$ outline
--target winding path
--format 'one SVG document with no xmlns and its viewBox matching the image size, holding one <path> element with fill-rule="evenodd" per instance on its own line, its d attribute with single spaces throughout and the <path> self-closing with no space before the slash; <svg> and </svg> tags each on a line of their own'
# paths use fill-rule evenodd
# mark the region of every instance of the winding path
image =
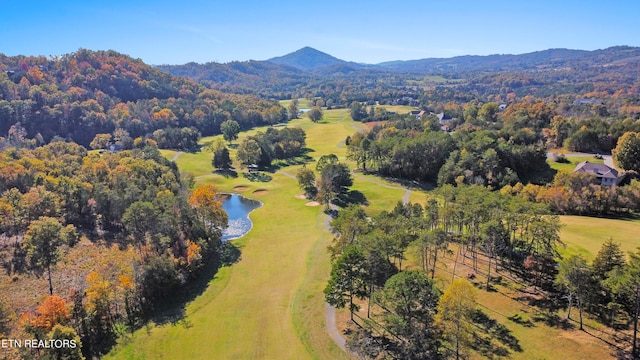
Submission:
<svg viewBox="0 0 640 360">
<path fill-rule="evenodd" d="M 183 151 L 179 151 L 179 152 L 175 154 L 171 160 L 172 162 L 176 162 L 180 155 L 184 153 Z"/>
<path fill-rule="evenodd" d="M 336 322 L 336 308 L 330 304 L 326 303 L 326 324 L 327 330 L 330 336 L 337 345 L 344 351 L 350 354 L 351 352 L 347 349 L 346 345 L 346 341 L 344 337 L 339 333 Z"/>
<path fill-rule="evenodd" d="M 365 177 L 354 172 L 352 172 L 353 175 L 358 178 L 367 181 L 371 182 L 385 188 L 400 190 L 404 190 L 405 192 L 403 196 L 402 200 L 404 204 L 408 204 L 409 202 L 409 198 L 412 191 L 408 188 L 400 186 L 395 186 L 386 184 L 378 180 Z"/>
<path fill-rule="evenodd" d="M 326 316 L 326 329 L 335 344 L 348 354 L 355 357 L 356 355 L 351 352 L 346 346 L 346 340 L 342 335 L 339 330 L 336 323 L 336 308 L 326 302 L 325 318 Z M 359 179 L 371 182 L 379 186 L 390 189 L 400 190 L 404 190 L 405 192 L 402 198 L 403 204 L 408 204 L 412 190 L 402 186 L 397 186 L 386 184 L 376 179 L 372 179 L 353 172 L 352 171 L 353 176 Z M 292 179 L 296 179 L 296 176 L 283 170 L 278 170 L 277 173 L 280 173 Z M 326 229 L 331 232 L 330 222 L 331 220 L 331 216 L 327 216 L 324 223 Z M 337 144 L 338 149 L 344 147 L 344 140 Z M 332 210 L 337 210 L 336 205 L 330 204 Z M 363 131 L 352 123 L 351 125 L 359 131 Z"/>
</svg>

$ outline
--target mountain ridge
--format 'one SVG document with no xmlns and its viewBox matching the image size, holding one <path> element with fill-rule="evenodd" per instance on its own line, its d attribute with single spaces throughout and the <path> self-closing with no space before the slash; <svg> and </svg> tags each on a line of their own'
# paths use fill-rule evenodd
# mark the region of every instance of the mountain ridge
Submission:
<svg viewBox="0 0 640 360">
<path fill-rule="evenodd" d="M 307 71 L 322 72 L 322 68 L 333 67 L 340 65 L 349 67 L 355 70 L 360 69 L 374 69 L 401 72 L 416 72 L 421 73 L 435 71 L 502 71 L 506 69 L 526 70 L 544 66 L 549 67 L 570 65 L 589 57 L 593 57 L 601 61 L 604 66 L 608 61 L 613 62 L 628 58 L 640 57 L 640 47 L 622 46 L 615 46 L 591 51 L 563 48 L 554 48 L 527 53 L 517 54 L 465 55 L 447 58 L 427 58 L 411 60 L 395 60 L 372 64 L 351 62 L 340 59 L 311 47 L 306 46 L 300 49 L 282 56 L 272 58 L 264 61 L 284 65 Z M 607 58 L 604 54 L 609 54 L 610 59 Z M 628 55 L 622 55 L 625 51 Z"/>
</svg>

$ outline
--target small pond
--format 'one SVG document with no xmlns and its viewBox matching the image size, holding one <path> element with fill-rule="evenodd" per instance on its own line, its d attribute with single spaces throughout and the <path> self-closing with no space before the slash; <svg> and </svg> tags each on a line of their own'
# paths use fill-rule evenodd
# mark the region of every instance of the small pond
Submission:
<svg viewBox="0 0 640 360">
<path fill-rule="evenodd" d="M 222 241 L 225 241 L 239 238 L 245 235 L 252 228 L 253 224 L 249 217 L 250 212 L 262 206 L 262 202 L 247 198 L 237 194 L 228 194 L 226 198 L 223 202 L 222 208 L 228 213 L 228 227 L 222 231 Z"/>
</svg>

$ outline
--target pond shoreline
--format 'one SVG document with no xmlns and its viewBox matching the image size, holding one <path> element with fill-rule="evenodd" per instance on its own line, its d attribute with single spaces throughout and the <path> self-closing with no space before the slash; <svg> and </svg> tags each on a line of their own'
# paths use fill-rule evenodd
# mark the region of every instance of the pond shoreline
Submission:
<svg viewBox="0 0 640 360">
<path fill-rule="evenodd" d="M 220 193 L 224 196 L 223 203 L 223 208 L 229 217 L 229 226 L 222 231 L 222 241 L 229 241 L 238 239 L 243 237 L 253 229 L 253 222 L 250 217 L 251 213 L 265 204 L 262 201 L 256 200 L 237 193 Z"/>
</svg>

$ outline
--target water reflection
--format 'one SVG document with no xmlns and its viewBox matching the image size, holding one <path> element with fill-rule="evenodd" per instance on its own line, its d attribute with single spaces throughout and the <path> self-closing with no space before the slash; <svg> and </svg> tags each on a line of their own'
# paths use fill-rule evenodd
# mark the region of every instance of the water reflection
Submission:
<svg viewBox="0 0 640 360">
<path fill-rule="evenodd" d="M 225 241 L 239 238 L 245 235 L 252 227 L 252 222 L 248 216 L 250 212 L 263 205 L 261 202 L 251 199 L 246 198 L 238 194 L 229 194 L 222 206 L 228 215 L 228 227 L 222 231 L 222 240 Z"/>
</svg>

